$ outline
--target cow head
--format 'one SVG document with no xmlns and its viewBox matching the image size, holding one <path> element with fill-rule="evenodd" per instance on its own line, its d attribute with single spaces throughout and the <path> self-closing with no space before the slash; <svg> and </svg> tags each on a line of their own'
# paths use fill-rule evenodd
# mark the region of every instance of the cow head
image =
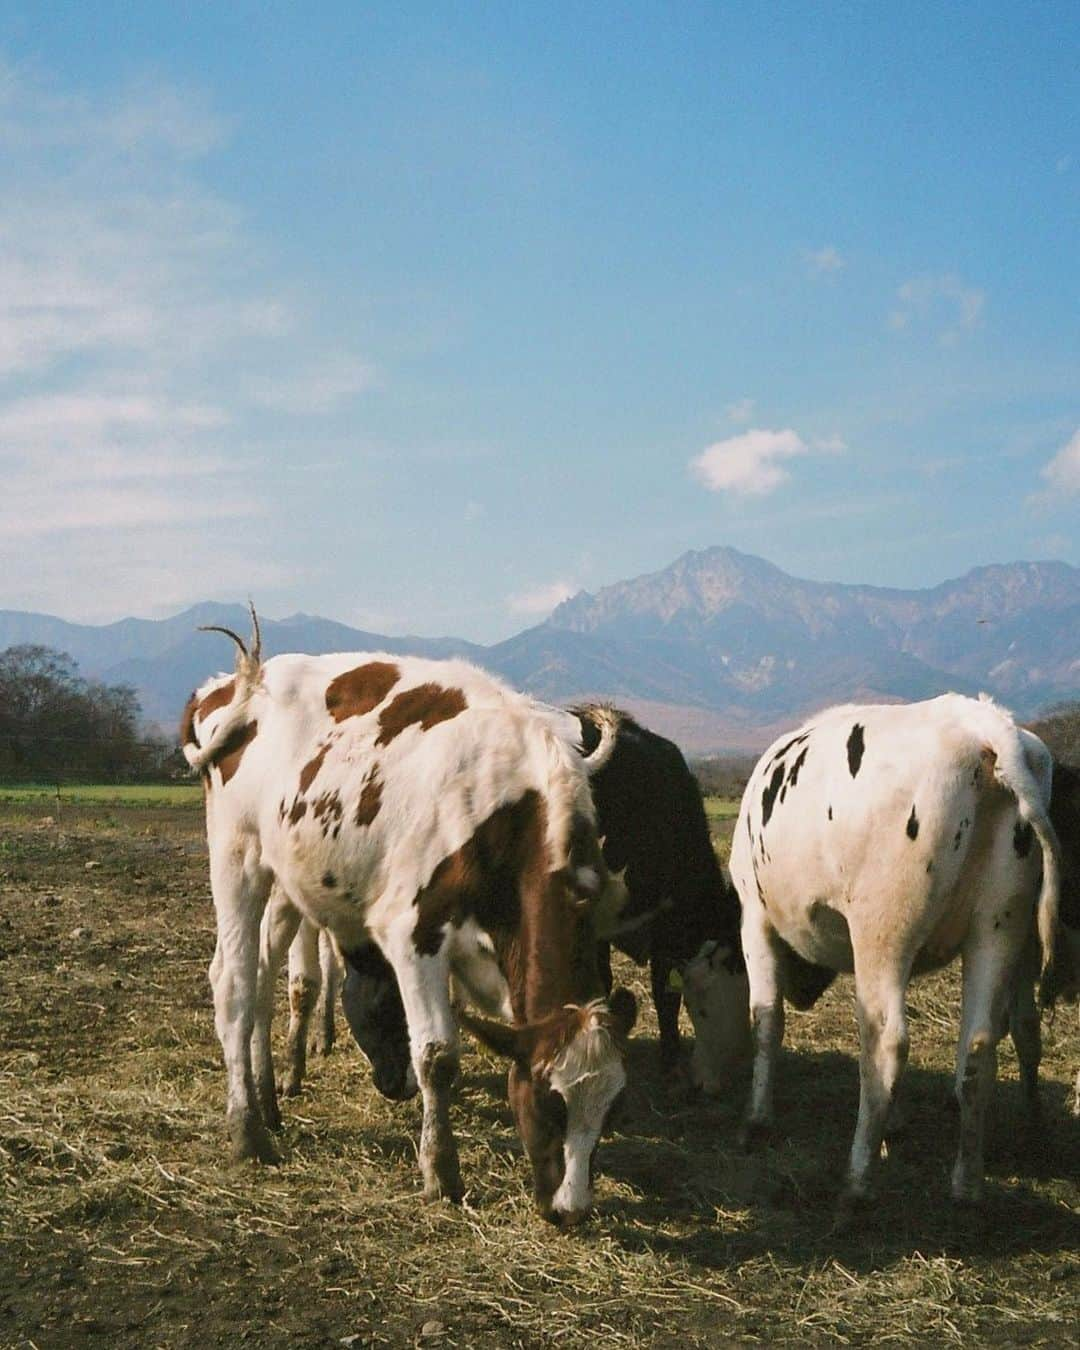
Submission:
<svg viewBox="0 0 1080 1350">
<path fill-rule="evenodd" d="M 694 1085 L 715 1096 L 728 1084 L 732 1070 L 748 1055 L 750 1044 L 748 980 L 739 950 L 710 939 L 684 968 L 681 979 L 683 997 L 694 1028 L 695 1039 L 691 1062 L 691 1074 Z"/>
<path fill-rule="evenodd" d="M 636 1017 L 636 1003 L 630 991 L 618 988 L 607 1003 L 598 999 L 581 1006 L 570 1004 L 538 1021 L 515 1027 L 463 1014 L 463 1020 L 488 1047 L 513 1059 L 509 1075 L 509 1097 L 518 1131 L 533 1168 L 535 1203 L 545 1218 L 562 1227 L 578 1224 L 592 1204 L 592 1160 L 611 1107 L 625 1086 L 624 1044 Z"/>
<path fill-rule="evenodd" d="M 395 973 L 376 945 L 370 943 L 345 954 L 346 972 L 342 992 L 343 1011 L 355 1040 L 372 1065 L 374 1085 L 382 1095 L 395 1100 L 405 1100 L 416 1094 L 418 1087 L 412 1066 L 406 1017 Z"/>
</svg>

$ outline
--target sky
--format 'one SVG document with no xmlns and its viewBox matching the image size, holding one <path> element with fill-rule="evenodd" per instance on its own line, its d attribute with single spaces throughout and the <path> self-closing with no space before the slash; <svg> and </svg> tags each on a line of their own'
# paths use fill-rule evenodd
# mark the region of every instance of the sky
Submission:
<svg viewBox="0 0 1080 1350">
<path fill-rule="evenodd" d="M 1066 3 L 657 3 L 221 5 L 0 0 L 0 608 L 42 611 L 83 622 L 169 615 L 198 600 L 253 600 L 263 614 L 317 613 L 374 631 L 498 640 L 543 619 L 564 596 L 662 568 L 688 550 L 728 544 L 806 578 L 906 587 L 929 586 L 985 563 L 1055 558 L 1080 566 L 1080 5 Z"/>
</svg>

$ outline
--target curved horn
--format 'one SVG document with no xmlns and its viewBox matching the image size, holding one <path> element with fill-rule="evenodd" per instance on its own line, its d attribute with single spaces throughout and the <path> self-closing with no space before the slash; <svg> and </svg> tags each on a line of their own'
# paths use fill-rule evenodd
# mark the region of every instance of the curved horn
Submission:
<svg viewBox="0 0 1080 1350">
<path fill-rule="evenodd" d="M 222 626 L 214 625 L 199 625 L 197 631 L 215 631 L 224 634 L 233 640 L 237 645 L 244 658 L 248 658 L 248 650 L 243 640 L 232 630 Z"/>
<path fill-rule="evenodd" d="M 249 606 L 252 622 L 253 632 L 252 639 L 251 660 L 256 665 L 261 664 L 262 654 L 262 644 L 260 627 L 253 601 L 249 598 Z"/>
</svg>

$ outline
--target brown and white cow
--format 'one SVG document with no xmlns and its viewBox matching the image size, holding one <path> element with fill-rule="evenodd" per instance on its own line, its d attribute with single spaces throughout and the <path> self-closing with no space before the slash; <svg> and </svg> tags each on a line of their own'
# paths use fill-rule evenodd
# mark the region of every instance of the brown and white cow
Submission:
<svg viewBox="0 0 1080 1350">
<path fill-rule="evenodd" d="M 1052 762 L 1046 747 L 992 702 L 949 695 L 913 705 L 847 706 L 824 711 L 765 751 L 747 786 L 735 832 L 730 870 L 743 905 L 743 945 L 748 967 L 755 1059 L 746 1133 L 751 1143 L 771 1125 L 774 1066 L 783 1032 L 783 998 L 789 969 L 854 971 L 860 1036 L 860 1106 L 844 1197 L 847 1204 L 864 1196 L 908 1049 L 905 991 L 911 976 L 963 958 L 963 1000 L 956 1083 L 960 1112 L 960 1145 L 951 1183 L 956 1200 L 976 1199 L 983 1180 L 983 1120 L 995 1073 L 996 1045 L 1007 1025 L 1013 977 L 1035 915 L 1044 968 L 1049 963 L 1055 939 L 1058 898 L 1058 846 L 1047 812 Z"/>
<path fill-rule="evenodd" d="M 607 1112 L 625 1083 L 624 1044 L 635 1010 L 626 991 L 604 1001 L 591 916 L 612 882 L 600 853 L 584 762 L 548 710 L 462 661 L 438 662 L 383 654 L 285 655 L 264 662 L 231 634 L 239 649 L 236 675 L 214 677 L 193 694 L 182 723 L 183 753 L 204 780 L 217 944 L 210 975 L 227 1076 L 227 1122 L 235 1157 L 275 1158 L 267 1124 L 277 1111 L 268 1041 L 273 982 L 259 976 L 260 919 L 275 878 L 289 900 L 261 966 L 271 975 L 301 915 L 331 932 L 346 958 L 374 944 L 393 968 L 404 1004 L 414 1073 L 424 1099 L 419 1161 L 427 1198 L 460 1197 L 462 1187 L 448 1098 L 458 1067 L 458 1032 L 449 992 L 451 974 L 483 1005 L 486 990 L 508 988 L 508 1028 L 470 1019 L 478 1033 L 512 1057 L 510 1095 L 518 1129 L 532 1163 L 537 1204 L 554 1222 L 573 1223 L 591 1204 L 591 1161 Z"/>
<path fill-rule="evenodd" d="M 610 705 L 588 704 L 564 714 L 568 734 L 578 740 L 585 751 L 605 863 L 625 881 L 625 898 L 617 911 L 611 907 L 596 915 L 601 968 L 610 987 L 610 944 L 641 964 L 648 962 L 659 1025 L 661 1070 L 674 1071 L 680 1058 L 678 1020 L 682 989 L 696 1034 L 690 1070 L 695 1084 L 714 1094 L 728 1084 L 733 1066 L 745 1056 L 748 1042 L 747 983 L 739 936 L 740 912 L 737 896 L 725 878 L 712 846 L 700 791 L 678 747 Z M 393 971 L 375 952 L 349 962 L 342 991 L 347 1024 L 373 1066 L 376 1084 L 385 1095 L 404 1098 L 417 1090 L 410 1074 L 407 1034 Z M 289 1058 L 285 1078 L 288 1091 L 300 1084 L 304 1072 L 307 1029 L 320 990 L 315 933 L 305 921 L 289 949 Z M 332 1008 L 325 1007 L 324 1019 L 332 1019 Z M 288 902 L 275 896 L 274 905 Z"/>
</svg>

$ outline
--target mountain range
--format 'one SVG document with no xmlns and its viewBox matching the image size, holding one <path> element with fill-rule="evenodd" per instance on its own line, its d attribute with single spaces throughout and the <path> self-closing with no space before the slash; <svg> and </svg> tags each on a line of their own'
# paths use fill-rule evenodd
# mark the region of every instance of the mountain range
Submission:
<svg viewBox="0 0 1080 1350">
<path fill-rule="evenodd" d="M 838 702 L 911 700 L 945 691 L 990 692 L 1024 718 L 1080 695 L 1080 570 L 1060 562 L 1022 562 L 981 567 L 930 589 L 906 590 L 799 580 L 764 560 L 723 546 L 685 554 L 663 570 L 575 596 L 559 605 L 547 620 L 500 643 L 485 647 L 455 638 L 389 637 L 304 614 L 262 622 L 264 652 L 356 650 L 467 658 L 548 701 L 567 703 L 595 695 L 614 699 L 691 752 L 761 748 L 771 737 L 819 707 Z M 0 610 L 0 649 L 18 643 L 40 643 L 69 652 L 86 676 L 135 687 L 147 719 L 172 728 L 188 693 L 208 675 L 231 666 L 232 654 L 222 636 L 195 631 L 200 624 L 221 624 L 246 635 L 249 622 L 246 607 L 206 602 L 165 620 L 128 619 L 104 626 L 77 625 L 46 615 Z"/>
</svg>

